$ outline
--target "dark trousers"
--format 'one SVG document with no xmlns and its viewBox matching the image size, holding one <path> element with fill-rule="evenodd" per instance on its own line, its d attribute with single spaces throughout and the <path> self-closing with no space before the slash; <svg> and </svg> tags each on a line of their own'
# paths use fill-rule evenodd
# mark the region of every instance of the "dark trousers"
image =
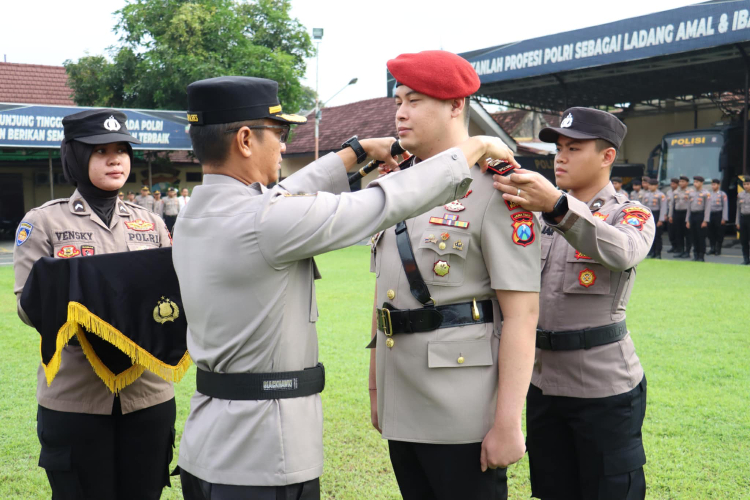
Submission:
<svg viewBox="0 0 750 500">
<path fill-rule="evenodd" d="M 655 235 L 650 252 L 653 255 L 661 254 L 662 250 L 663 242 L 662 243 L 663 225 L 659 227 L 658 223 L 660 216 L 660 211 L 655 211 L 651 213 L 656 226 L 655 231 Z"/>
<path fill-rule="evenodd" d="M 171 235 L 172 233 L 173 235 L 173 228 L 177 218 L 177 216 L 165 215 L 164 215 L 163 219 Z"/>
<path fill-rule="evenodd" d="M 457 444 L 438 444 L 418 443 L 389 440 L 389 450 L 391 461 L 402 496 L 404 500 L 453 500 L 457 499 L 490 500 L 508 499 L 506 469 L 489 469 L 483 473 L 480 466 L 481 443 Z"/>
<path fill-rule="evenodd" d="M 184 500 L 320 500 L 320 487 L 319 478 L 301 483 L 281 486 L 252 486 L 217 484 L 207 482 L 195 476 L 184 470 L 180 469 L 180 475 Z"/>
<path fill-rule="evenodd" d="M 750 215 L 740 215 L 740 239 L 743 255 L 745 261 L 750 260 Z"/>
<path fill-rule="evenodd" d="M 689 223 L 690 221 L 690 233 L 692 242 L 694 249 L 694 255 L 698 257 L 705 255 L 706 251 L 706 237 L 707 229 L 701 227 L 704 220 L 704 213 L 702 211 L 698 213 L 691 213 Z"/>
<path fill-rule="evenodd" d="M 708 236 L 711 248 L 718 250 L 720 250 L 722 246 L 724 237 L 724 228 L 721 223 L 722 217 L 722 212 L 720 211 L 710 212 L 710 220 L 708 226 Z"/>
<path fill-rule="evenodd" d="M 116 397 L 112 415 L 96 415 L 55 411 L 39 406 L 37 417 L 37 431 L 41 446 L 39 466 L 45 468 L 52 491 L 52 500 L 106 499 L 110 500 L 159 499 L 165 486 L 170 486 L 169 467 L 172 457 L 175 435 L 174 425 L 176 412 L 174 399 L 142 410 L 123 415 Z"/>
<path fill-rule="evenodd" d="M 540 389 L 532 385 L 527 396 L 527 444 L 529 456 L 532 496 L 543 499 L 568 500 L 640 500 L 645 498 L 646 485 L 643 467 L 646 461 L 641 431 L 646 409 L 646 377 L 634 389 L 621 395 L 590 399 L 543 395 Z"/>
<path fill-rule="evenodd" d="M 664 226 L 666 229 L 671 247 L 676 250 L 676 241 L 675 228 L 675 224 L 669 222 L 667 217 L 664 223 Z"/>
<path fill-rule="evenodd" d="M 691 244 L 690 235 L 686 227 L 686 218 L 687 210 L 675 210 L 673 216 L 675 236 L 676 238 L 676 250 L 680 252 L 690 252 Z"/>
</svg>

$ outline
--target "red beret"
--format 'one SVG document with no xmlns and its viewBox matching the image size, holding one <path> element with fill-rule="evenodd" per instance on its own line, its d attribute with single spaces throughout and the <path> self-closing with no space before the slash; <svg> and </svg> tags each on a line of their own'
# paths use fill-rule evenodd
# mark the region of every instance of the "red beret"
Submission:
<svg viewBox="0 0 750 500">
<path fill-rule="evenodd" d="M 390 72 L 399 83 L 407 86 L 416 91 L 437 99 L 446 100 L 467 97 L 476 92 L 480 86 L 480 81 L 476 72 L 469 62 L 461 57 L 450 52 L 439 51 L 425 51 L 413 54 L 402 54 L 387 62 L 387 67 Z"/>
</svg>

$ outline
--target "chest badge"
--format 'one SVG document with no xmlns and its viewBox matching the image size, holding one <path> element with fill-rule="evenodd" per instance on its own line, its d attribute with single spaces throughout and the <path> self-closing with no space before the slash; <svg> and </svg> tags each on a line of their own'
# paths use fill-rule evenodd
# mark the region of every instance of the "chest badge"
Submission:
<svg viewBox="0 0 750 500">
<path fill-rule="evenodd" d="M 82 245 L 81 248 L 81 254 L 84 256 L 91 256 L 95 255 L 95 249 L 93 246 L 89 245 Z"/>
<path fill-rule="evenodd" d="M 434 234 L 429 234 L 428 237 L 425 238 L 424 243 L 431 243 L 436 244 L 437 242 L 437 240 Z"/>
<path fill-rule="evenodd" d="M 450 266 L 447 262 L 442 260 L 438 260 L 434 265 L 433 270 L 435 274 L 441 277 L 446 276 L 449 272 Z"/>
<path fill-rule="evenodd" d="M 590 269 L 586 268 L 579 273 L 579 284 L 582 286 L 587 288 L 595 284 L 596 278 L 595 272 Z"/>
<path fill-rule="evenodd" d="M 444 208 L 449 211 L 452 212 L 459 212 L 465 210 L 466 207 L 463 205 L 457 200 L 445 205 Z"/>
<path fill-rule="evenodd" d="M 534 242 L 535 238 L 535 235 L 533 227 L 533 213 L 525 211 L 511 214 L 513 231 L 512 238 L 512 242 L 520 246 L 527 246 Z"/>
<path fill-rule="evenodd" d="M 576 250 L 575 254 L 575 258 L 578 260 L 582 259 L 591 260 L 591 257 L 588 256 L 584 254 L 577 250 Z"/>
<path fill-rule="evenodd" d="M 179 308 L 176 303 L 168 299 L 161 297 L 153 311 L 153 317 L 156 322 L 163 324 L 166 322 L 173 321 L 178 318 L 180 313 Z"/>
<path fill-rule="evenodd" d="M 137 219 L 137 220 L 125 222 L 126 227 L 132 230 L 143 232 L 148 231 L 154 231 L 154 224 L 150 222 L 145 221 L 141 219 Z"/>
<path fill-rule="evenodd" d="M 454 249 L 461 251 L 462 251 L 464 247 L 463 242 L 459 239 L 454 243 L 453 248 Z"/>
<path fill-rule="evenodd" d="M 73 245 L 65 245 L 57 252 L 57 256 L 61 258 L 71 258 L 79 256 L 82 253 Z"/>
<path fill-rule="evenodd" d="M 461 228 L 469 228 L 469 222 L 462 221 L 458 220 L 460 216 L 453 214 L 444 214 L 443 218 L 437 217 L 430 217 L 429 222 L 431 224 L 456 227 Z"/>
</svg>

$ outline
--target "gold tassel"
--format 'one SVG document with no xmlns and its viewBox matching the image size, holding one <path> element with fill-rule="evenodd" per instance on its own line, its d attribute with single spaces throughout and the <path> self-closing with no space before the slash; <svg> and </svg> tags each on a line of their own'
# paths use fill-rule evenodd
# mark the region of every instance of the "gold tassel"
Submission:
<svg viewBox="0 0 750 500">
<path fill-rule="evenodd" d="M 56 339 L 56 350 L 48 364 L 42 363 L 48 387 L 49 387 L 59 371 L 61 360 L 61 353 L 64 348 L 69 342 L 72 337 L 78 332 L 79 326 L 75 323 L 68 321 L 59 329 Z M 40 358 L 44 359 L 41 354 L 41 339 L 40 342 Z"/>
<path fill-rule="evenodd" d="M 95 372 L 109 389 L 112 392 L 116 394 L 139 378 L 144 371 L 144 367 L 135 364 L 123 372 L 116 375 L 110 371 L 97 355 L 80 326 L 76 325 L 79 330 L 77 336 L 84 354 Z"/>
</svg>

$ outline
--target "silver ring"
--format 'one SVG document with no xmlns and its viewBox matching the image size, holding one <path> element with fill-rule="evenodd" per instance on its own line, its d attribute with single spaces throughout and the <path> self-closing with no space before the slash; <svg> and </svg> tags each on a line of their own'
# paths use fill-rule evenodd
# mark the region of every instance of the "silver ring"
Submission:
<svg viewBox="0 0 750 500">
<path fill-rule="evenodd" d="M 520 196 L 521 191 L 520 188 L 517 188 L 517 197 L 521 197 Z"/>
</svg>

